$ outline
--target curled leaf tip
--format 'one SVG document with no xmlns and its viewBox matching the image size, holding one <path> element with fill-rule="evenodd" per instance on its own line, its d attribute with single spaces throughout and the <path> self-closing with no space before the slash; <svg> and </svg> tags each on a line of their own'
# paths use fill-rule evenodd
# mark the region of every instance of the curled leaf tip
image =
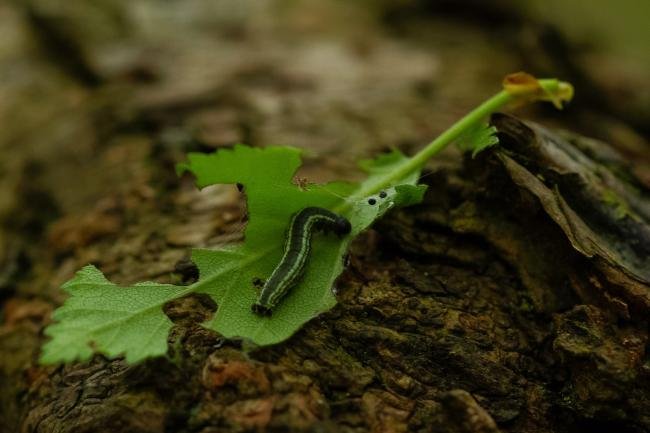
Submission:
<svg viewBox="0 0 650 433">
<path fill-rule="evenodd" d="M 557 109 L 562 109 L 564 103 L 569 102 L 573 98 L 574 92 L 574 87 L 568 82 L 561 81 L 557 81 L 556 88 L 552 91 L 545 90 L 548 96 L 548 100 L 552 102 Z"/>
<path fill-rule="evenodd" d="M 525 72 L 516 72 L 505 77 L 503 83 L 504 90 L 508 92 L 519 99 L 528 101 L 541 100 L 551 102 L 556 108 L 561 109 L 564 103 L 568 102 L 572 99 L 574 92 L 574 88 L 570 83 L 554 79 L 538 79 L 532 75 Z"/>
<path fill-rule="evenodd" d="M 505 90 L 514 95 L 530 94 L 531 93 L 536 92 L 541 88 L 537 79 L 532 75 L 522 71 L 507 75 L 503 81 L 503 86 Z"/>
</svg>

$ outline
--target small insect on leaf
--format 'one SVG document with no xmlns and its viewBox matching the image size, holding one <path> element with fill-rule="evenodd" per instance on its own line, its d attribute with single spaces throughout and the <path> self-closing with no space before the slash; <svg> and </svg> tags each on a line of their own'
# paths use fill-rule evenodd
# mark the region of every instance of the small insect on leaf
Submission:
<svg viewBox="0 0 650 433">
<path fill-rule="evenodd" d="M 326 209 L 315 207 L 307 207 L 296 213 L 292 218 L 286 234 L 284 252 L 280 261 L 262 288 L 258 299 L 252 306 L 252 311 L 261 316 L 270 316 L 273 309 L 282 299 L 298 282 L 302 276 L 310 254 L 313 233 L 317 231 L 327 232 L 331 231 L 340 237 L 348 234 L 351 230 L 350 222 L 345 218 Z"/>
</svg>

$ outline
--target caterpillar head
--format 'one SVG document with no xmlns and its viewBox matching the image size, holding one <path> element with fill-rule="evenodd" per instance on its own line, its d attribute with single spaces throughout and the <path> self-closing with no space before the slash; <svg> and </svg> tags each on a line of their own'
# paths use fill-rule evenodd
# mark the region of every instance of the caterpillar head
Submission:
<svg viewBox="0 0 650 433">
<path fill-rule="evenodd" d="M 338 217 L 336 221 L 335 226 L 333 230 L 335 234 L 341 237 L 350 233 L 351 229 L 351 224 L 346 218 L 342 217 Z"/>
</svg>

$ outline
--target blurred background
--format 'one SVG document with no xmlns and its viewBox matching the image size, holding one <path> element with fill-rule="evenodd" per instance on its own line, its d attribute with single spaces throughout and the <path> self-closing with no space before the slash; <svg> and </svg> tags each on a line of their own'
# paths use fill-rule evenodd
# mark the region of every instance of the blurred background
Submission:
<svg viewBox="0 0 650 433">
<path fill-rule="evenodd" d="M 318 0 L 66 0 L 18 0 L 0 3 L 0 299 L 16 294 L 58 293 L 57 286 L 79 263 L 102 260 L 101 249 L 81 249 L 99 238 L 109 241 L 127 227 L 141 226 L 116 255 L 132 259 L 133 267 L 104 263 L 104 269 L 130 280 L 163 274 L 165 270 L 144 267 L 143 251 L 149 251 L 156 261 L 172 244 L 181 250 L 206 242 L 194 231 L 169 232 L 164 217 L 177 224 L 194 200 L 191 183 L 176 178 L 172 167 L 188 151 L 209 151 L 238 142 L 254 145 L 287 144 L 308 150 L 304 175 L 313 181 L 356 176 L 356 161 L 396 146 L 409 154 L 425 144 L 480 101 L 499 90 L 503 75 L 520 70 L 570 81 L 576 86 L 576 100 L 562 113 L 542 104 L 519 111 L 520 115 L 607 141 L 635 162 L 632 168 L 646 184 L 650 183 L 647 140 L 650 133 L 649 29 L 650 2 L 639 0 L 561 2 L 557 0 L 518 1 Z M 134 236 L 149 239 L 155 229 L 164 234 L 166 245 L 133 244 Z M 59 272 L 62 278 L 50 278 L 73 255 L 84 254 Z M 445 158 L 459 157 L 451 149 Z"/>
</svg>

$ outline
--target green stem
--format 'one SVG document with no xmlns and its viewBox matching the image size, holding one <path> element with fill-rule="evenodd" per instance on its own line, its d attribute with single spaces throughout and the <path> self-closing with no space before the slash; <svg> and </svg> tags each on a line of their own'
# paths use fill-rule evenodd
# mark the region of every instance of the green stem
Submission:
<svg viewBox="0 0 650 433">
<path fill-rule="evenodd" d="M 390 173 L 390 175 L 383 179 L 381 187 L 389 186 L 402 179 L 411 173 L 422 168 L 427 160 L 439 152 L 473 126 L 487 117 L 511 101 L 514 97 L 508 92 L 503 90 L 484 102 L 453 125 L 407 161 L 396 170 Z"/>
<path fill-rule="evenodd" d="M 513 100 L 514 96 L 510 93 L 503 90 L 487 100 L 458 121 L 416 154 L 407 160 L 398 168 L 379 180 L 354 194 L 354 198 L 359 199 L 376 193 L 383 189 L 391 186 L 411 173 L 421 169 L 427 160 L 443 149 L 471 127 L 502 107 Z M 350 206 L 341 206 L 342 210 Z"/>
<path fill-rule="evenodd" d="M 383 189 L 393 186 L 411 174 L 422 169 L 427 160 L 442 150 L 476 124 L 514 100 L 518 100 L 530 102 L 537 100 L 547 100 L 552 102 L 561 109 L 561 102 L 570 100 L 573 94 L 573 88 L 569 83 L 561 82 L 556 79 L 537 79 L 538 86 L 532 86 L 528 89 L 510 91 L 505 89 L 491 97 L 454 124 L 411 158 L 404 161 L 398 168 L 353 194 L 350 198 L 333 210 L 337 212 L 344 212 L 350 209 L 355 201 L 377 193 Z M 539 92 L 540 87 L 544 92 Z"/>
</svg>

